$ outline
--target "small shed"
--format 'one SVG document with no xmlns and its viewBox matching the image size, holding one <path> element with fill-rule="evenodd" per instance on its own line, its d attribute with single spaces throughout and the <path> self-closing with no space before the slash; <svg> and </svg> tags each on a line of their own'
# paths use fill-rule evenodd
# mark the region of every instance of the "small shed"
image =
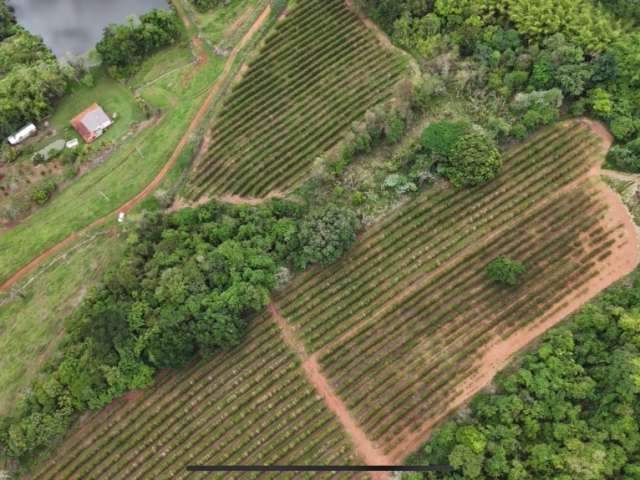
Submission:
<svg viewBox="0 0 640 480">
<path fill-rule="evenodd" d="M 105 129 L 106 129 L 113 124 L 113 122 L 100 106 L 95 101 L 92 105 L 76 116 L 70 122 L 73 128 L 81 135 L 85 142 L 90 143 L 103 134 Z"/>
<path fill-rule="evenodd" d="M 8 137 L 8 142 L 12 145 L 17 145 L 36 133 L 38 128 L 32 123 L 30 123 L 14 134 Z"/>
<path fill-rule="evenodd" d="M 37 160 L 38 156 L 40 156 L 44 162 L 55 156 L 65 149 L 65 140 L 60 139 L 51 143 L 33 155 L 32 160 L 35 161 Z"/>
<path fill-rule="evenodd" d="M 65 145 L 67 149 L 71 149 L 76 148 L 79 144 L 79 142 L 77 138 L 70 139 L 72 140 L 67 141 Z"/>
</svg>

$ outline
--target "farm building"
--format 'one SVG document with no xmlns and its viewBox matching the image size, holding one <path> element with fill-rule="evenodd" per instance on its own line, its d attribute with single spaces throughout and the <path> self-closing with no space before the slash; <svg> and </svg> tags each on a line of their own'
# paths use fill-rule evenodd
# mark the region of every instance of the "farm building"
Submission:
<svg viewBox="0 0 640 480">
<path fill-rule="evenodd" d="M 73 118 L 70 123 L 75 130 L 81 135 L 85 142 L 90 143 L 103 134 L 105 129 L 109 127 L 113 122 L 100 106 L 94 102 L 91 106 Z"/>
<path fill-rule="evenodd" d="M 16 145 L 20 143 L 38 131 L 36 127 L 32 122 L 14 134 L 8 137 L 8 142 L 12 145 Z"/>
</svg>

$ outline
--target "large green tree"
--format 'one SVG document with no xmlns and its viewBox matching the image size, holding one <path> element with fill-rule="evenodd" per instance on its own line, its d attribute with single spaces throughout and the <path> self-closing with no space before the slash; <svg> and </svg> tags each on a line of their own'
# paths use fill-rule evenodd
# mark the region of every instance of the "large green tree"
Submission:
<svg viewBox="0 0 640 480">
<path fill-rule="evenodd" d="M 449 157 L 441 163 L 439 170 L 452 184 L 458 187 L 479 185 L 492 179 L 498 175 L 502 164 L 501 154 L 494 144 L 486 135 L 474 131 L 461 137 L 455 144 Z"/>
</svg>

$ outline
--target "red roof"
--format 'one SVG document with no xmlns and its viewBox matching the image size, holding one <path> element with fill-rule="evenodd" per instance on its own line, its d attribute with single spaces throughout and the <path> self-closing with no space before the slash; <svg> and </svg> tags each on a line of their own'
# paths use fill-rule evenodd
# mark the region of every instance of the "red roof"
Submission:
<svg viewBox="0 0 640 480">
<path fill-rule="evenodd" d="M 85 142 L 89 143 L 93 141 L 96 137 L 94 133 L 87 128 L 82 121 L 82 118 L 89 112 L 95 109 L 100 108 L 96 102 L 95 102 L 73 118 L 70 123 L 75 130 L 81 135 Z"/>
</svg>

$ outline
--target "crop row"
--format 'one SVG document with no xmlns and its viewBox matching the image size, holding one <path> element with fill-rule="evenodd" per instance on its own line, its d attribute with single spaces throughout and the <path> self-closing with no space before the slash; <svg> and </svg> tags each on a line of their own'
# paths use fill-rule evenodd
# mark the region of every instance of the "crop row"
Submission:
<svg viewBox="0 0 640 480">
<path fill-rule="evenodd" d="M 336 125 L 340 131 L 345 121 L 350 121 L 355 115 L 359 117 L 372 101 L 380 98 L 380 91 L 386 91 L 383 86 L 393 81 L 393 77 L 389 77 L 384 64 L 371 64 L 368 73 L 370 77 L 370 88 L 361 91 L 354 95 L 341 95 L 339 91 L 331 88 L 315 96 L 308 102 L 301 100 L 291 106 L 302 111 L 297 113 L 290 112 L 272 123 L 278 133 L 269 135 L 267 140 L 259 141 L 259 137 L 254 136 L 254 140 L 241 144 L 237 144 L 237 148 L 244 149 L 225 156 L 226 161 L 222 162 L 219 169 L 205 174 L 196 181 L 200 191 L 206 189 L 213 184 L 226 181 L 232 174 L 232 181 L 227 183 L 229 188 L 242 184 L 247 178 L 268 181 L 270 177 L 246 177 L 247 170 L 272 171 L 272 176 L 280 173 L 271 166 L 292 159 L 299 159 L 304 165 L 313 160 L 312 152 L 336 138 Z M 336 84 L 341 81 L 339 75 L 332 80 Z M 250 157 L 254 161 L 248 162 L 241 160 Z M 326 131 L 333 132 L 330 137 L 326 137 Z"/>
<path fill-rule="evenodd" d="M 439 383 L 443 378 L 454 378 L 466 374 L 481 347 L 490 340 L 491 334 L 498 326 L 516 320 L 521 325 L 537 318 L 544 312 L 537 308 L 540 295 L 564 295 L 568 292 L 555 284 L 567 281 L 571 274 L 585 265 L 591 252 L 579 247 L 573 240 L 586 229 L 593 228 L 598 219 L 587 210 L 580 216 L 572 216 L 564 225 L 550 224 L 547 234 L 538 238 L 544 242 L 536 245 L 534 239 L 526 237 L 528 225 L 510 231 L 505 239 L 506 245 L 494 246 L 474 262 L 463 262 L 467 269 L 475 273 L 454 287 L 456 275 L 447 275 L 433 287 L 443 293 L 437 298 L 419 291 L 421 299 L 407 315 L 385 315 L 380 322 L 382 326 L 374 335 L 374 349 L 366 348 L 366 355 L 357 344 L 357 340 L 346 342 L 344 347 L 360 359 L 350 370 L 344 365 L 339 365 L 339 392 L 349 399 L 349 403 L 375 440 L 379 439 L 389 425 L 395 425 L 396 434 L 420 415 L 413 412 L 414 406 L 439 391 L 443 385 Z M 482 265 L 499 253 L 507 253 L 523 260 L 530 270 L 523 281 L 525 289 L 512 292 L 496 287 L 482 277 Z M 397 338 L 394 331 L 413 326 L 413 330 Z M 361 368 L 364 355 L 378 361 L 369 363 L 369 368 Z M 600 237 L 600 243 L 605 244 L 608 232 Z M 480 286 L 468 284 L 481 278 Z M 540 263 L 552 265 L 556 268 L 543 268 Z"/>
<path fill-rule="evenodd" d="M 408 226 L 409 231 L 399 232 L 390 249 L 381 250 L 375 259 L 362 261 L 361 268 L 348 275 L 343 275 L 336 285 L 316 284 L 305 304 L 298 303 L 298 308 L 289 309 L 286 305 L 281 310 L 290 321 L 301 323 L 303 335 L 314 350 L 323 345 L 323 341 L 317 341 L 326 333 L 330 337 L 340 333 L 345 325 L 354 323 L 358 318 L 363 319 L 369 318 L 373 311 L 394 295 L 396 291 L 402 290 L 425 274 L 436 269 L 456 253 L 488 233 L 506 224 L 537 201 L 573 179 L 588 168 L 574 145 L 568 150 L 572 157 L 563 159 L 562 167 L 556 167 L 553 159 L 537 163 L 537 171 L 533 174 L 526 170 L 516 177 L 512 177 L 504 188 L 496 188 L 492 194 L 482 199 L 470 199 L 460 204 L 452 202 L 445 206 L 439 213 L 427 208 L 422 216 L 423 224 L 414 222 Z M 378 246 L 362 243 L 369 251 L 377 253 Z M 300 292 L 294 291 L 297 297 L 301 298 Z M 345 316 L 350 317 L 347 324 Z"/>
<path fill-rule="evenodd" d="M 274 35 L 268 38 L 258 58 L 250 64 L 247 73 L 233 91 L 212 128 L 212 147 L 197 167 L 191 182 L 189 196 L 195 198 L 207 192 L 225 191 L 260 196 L 271 190 L 290 186 L 301 179 L 309 169 L 315 157 L 336 143 L 340 133 L 355 119 L 359 118 L 368 108 L 389 96 L 393 85 L 402 71 L 402 63 L 383 48 L 343 1 L 333 0 L 329 3 L 316 1 L 301 2 L 287 19 L 278 26 Z"/>
<path fill-rule="evenodd" d="M 325 297 L 333 297 L 352 281 L 348 278 L 365 265 L 372 268 L 395 250 L 410 248 L 410 242 L 416 239 L 414 231 L 422 218 L 431 220 L 423 226 L 429 231 L 436 226 L 441 217 L 449 216 L 481 201 L 504 186 L 504 179 L 500 178 L 497 188 L 495 182 L 471 191 L 433 188 L 424 192 L 387 219 L 380 222 L 365 233 L 355 248 L 345 256 L 345 261 L 320 271 L 310 270 L 299 277 L 293 287 L 296 294 L 278 299 L 279 306 L 287 315 L 291 315 L 301 308 L 308 308 L 324 301 L 323 296 L 308 295 L 320 285 Z M 505 166 L 503 176 L 514 177 L 522 173 L 523 168 L 531 168 L 532 163 L 545 156 L 557 145 L 558 137 L 555 132 L 549 143 L 547 135 L 539 140 L 545 142 L 545 147 L 534 152 L 527 162 L 518 162 L 518 157 L 510 158 Z M 581 139 L 572 140 L 572 147 L 580 143 Z M 379 255 L 384 252 L 384 256 Z"/>
<path fill-rule="evenodd" d="M 164 381 L 122 415 L 112 421 L 106 418 L 82 431 L 92 431 L 91 440 L 74 437 L 63 449 L 62 459 L 41 472 L 38 478 L 180 478 L 185 475 L 184 466 L 190 463 L 207 461 L 239 463 L 257 458 L 292 459 L 297 462 L 311 463 L 317 459 L 338 458 L 346 463 L 353 460 L 351 451 L 333 417 L 316 397 L 299 370 L 295 357 L 284 345 L 275 326 L 262 320 L 253 327 L 250 342 L 238 350 L 188 368 L 189 375 L 176 375 L 180 381 Z"/>
</svg>

